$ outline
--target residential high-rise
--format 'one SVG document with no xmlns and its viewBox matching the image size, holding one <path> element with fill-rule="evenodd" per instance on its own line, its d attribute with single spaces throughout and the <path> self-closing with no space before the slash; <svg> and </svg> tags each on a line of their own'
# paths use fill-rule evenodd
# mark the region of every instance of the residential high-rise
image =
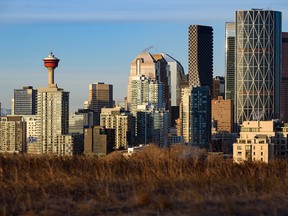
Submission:
<svg viewBox="0 0 288 216">
<path fill-rule="evenodd" d="M 12 153 L 26 153 L 27 148 L 26 143 L 26 125 L 22 117 L 20 116 L 5 116 L 1 117 L 0 118 L 0 153 L 5 153 L 3 152 Z"/>
<path fill-rule="evenodd" d="M 195 146 L 203 148 L 209 148 L 211 137 L 211 99 L 210 90 L 208 86 L 201 86 L 197 87 L 189 87 L 182 89 L 182 104 L 181 109 L 182 107 L 181 113 L 182 133 L 184 140 L 184 142 L 189 144 Z"/>
<path fill-rule="evenodd" d="M 256 120 L 270 120 L 280 118 L 280 101 L 281 69 L 281 21 L 281 12 L 269 10 L 253 9 L 252 10 L 236 11 L 236 35 L 235 58 L 236 62 L 235 97 L 236 104 L 235 108 L 236 118 L 234 119 L 236 124 L 240 124 L 245 121 Z"/>
<path fill-rule="evenodd" d="M 143 103 L 148 103 L 143 100 L 148 100 L 149 96 L 148 91 L 148 82 L 161 83 L 162 87 L 163 88 L 163 83 L 161 82 L 160 81 L 160 64 L 158 64 L 151 54 L 147 52 L 142 52 L 134 59 L 130 65 L 130 72 L 128 80 L 127 102 L 128 110 L 131 111 L 137 109 L 137 105 L 141 105 Z M 138 90 L 140 91 L 135 91 L 135 85 L 140 85 L 141 82 L 142 88 Z M 164 94 L 163 93 L 163 89 L 162 88 L 162 94 Z M 162 99 L 164 95 L 160 97 Z M 138 102 L 134 101 L 138 99 Z M 138 80 L 140 81 L 135 81 Z"/>
<path fill-rule="evenodd" d="M 171 105 L 170 114 L 170 126 L 174 126 L 175 125 L 175 121 L 179 118 L 179 108 L 181 101 L 181 89 L 185 87 L 188 87 L 189 83 L 183 67 L 180 62 L 179 62 L 169 55 L 164 53 L 160 53 L 166 61 L 168 66 L 167 68 L 168 78 L 169 89 Z"/>
<path fill-rule="evenodd" d="M 33 87 L 31 86 L 24 86 L 23 89 L 14 89 L 14 110 L 13 114 L 16 115 L 35 115 L 37 110 L 36 104 L 37 106 L 37 90 L 33 89 Z"/>
<path fill-rule="evenodd" d="M 212 27 L 208 26 L 194 25 L 189 25 L 189 54 L 188 58 L 189 86 L 209 86 L 211 93 L 212 91 L 213 66 L 213 31 Z"/>
<path fill-rule="evenodd" d="M 280 119 L 286 123 L 288 123 L 288 32 L 283 32 L 282 35 L 282 73 L 281 92 L 281 112 Z"/>
<path fill-rule="evenodd" d="M 100 122 L 100 126 L 102 126 L 108 129 L 115 129 L 115 146 L 114 144 L 115 149 L 126 149 L 130 147 L 134 146 L 135 142 L 135 129 L 134 118 L 131 113 L 127 112 L 127 111 L 120 107 L 115 107 L 113 108 L 103 108 L 101 109 Z"/>
<path fill-rule="evenodd" d="M 137 117 L 137 143 L 140 144 L 146 144 L 153 143 L 159 145 L 159 147 L 167 147 L 168 145 L 169 120 L 169 112 L 164 109 L 160 110 L 161 109 L 155 109 L 155 107 L 147 105 L 140 105 L 142 106 L 138 106 Z"/>
<path fill-rule="evenodd" d="M 225 99 L 228 100 L 233 100 L 234 102 L 235 86 L 235 37 L 236 35 L 235 22 L 226 22 L 225 25 L 225 58 L 226 74 L 225 81 L 226 79 L 225 88 Z"/>
<path fill-rule="evenodd" d="M 69 93 L 60 88 L 58 88 L 57 84 L 54 84 L 54 70 L 58 65 L 59 60 L 51 53 L 48 57 L 44 59 L 44 66 L 48 68 L 48 87 L 38 88 L 37 101 L 37 106 L 38 130 L 37 128 L 38 134 L 39 146 L 41 150 L 41 153 L 58 154 L 59 145 L 63 144 L 58 142 L 64 139 L 57 138 L 61 135 L 68 135 L 69 125 Z"/>
<path fill-rule="evenodd" d="M 113 106 L 113 85 L 109 84 L 105 84 L 104 82 L 97 82 L 93 84 L 90 84 L 89 87 L 89 109 L 93 110 L 96 114 L 97 119 L 96 117 L 94 124 L 95 125 L 99 125 L 100 123 L 100 118 L 101 108 L 105 107 L 108 108 L 112 108 Z"/>
<path fill-rule="evenodd" d="M 191 134 L 190 132 L 191 142 L 192 146 L 197 146 L 203 148 L 209 148 L 211 139 L 211 97 L 210 90 L 208 86 L 200 86 L 198 87 L 193 87 L 192 90 L 192 94 L 191 96 L 192 98 L 190 107 L 192 108 L 191 111 L 191 119 L 190 117 L 191 125 Z"/>
</svg>

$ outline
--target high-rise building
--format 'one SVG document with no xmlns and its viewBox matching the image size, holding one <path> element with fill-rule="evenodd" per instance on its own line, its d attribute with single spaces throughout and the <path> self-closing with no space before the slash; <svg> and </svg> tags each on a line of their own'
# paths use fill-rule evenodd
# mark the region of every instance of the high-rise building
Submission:
<svg viewBox="0 0 288 216">
<path fill-rule="evenodd" d="M 280 119 L 286 123 L 288 123 L 288 32 L 283 32 L 282 35 L 282 73 L 281 92 L 281 112 Z"/>
<path fill-rule="evenodd" d="M 162 85 L 162 94 L 161 99 L 165 98 L 164 97 L 163 90 L 163 84 L 160 80 L 160 64 L 156 62 L 156 61 L 150 53 L 146 52 L 142 52 L 134 59 L 130 65 L 130 72 L 128 80 L 127 102 L 128 110 L 131 111 L 137 109 L 137 105 L 141 105 L 143 103 L 148 103 L 144 101 L 149 99 L 148 83 L 153 82 Z M 139 85 L 143 85 L 137 92 L 135 89 Z M 162 102 L 163 104 L 163 99 Z"/>
<path fill-rule="evenodd" d="M 33 87 L 31 86 L 24 86 L 23 89 L 14 89 L 14 107 L 13 111 L 14 110 L 13 114 L 16 115 L 35 115 L 37 110 L 37 106 L 36 108 L 37 102 L 37 90 L 33 89 Z"/>
<path fill-rule="evenodd" d="M 108 108 L 112 108 L 113 106 L 113 85 L 109 84 L 105 84 L 104 82 L 97 82 L 93 84 L 90 84 L 89 87 L 89 102 L 88 100 L 89 105 L 89 109 L 93 110 L 96 114 L 96 118 L 94 124 L 95 125 L 99 125 L 100 123 L 100 118 L 101 108 L 105 107 Z"/>
<path fill-rule="evenodd" d="M 54 84 L 54 70 L 58 65 L 59 60 L 51 53 L 48 57 L 44 59 L 44 65 L 48 70 L 48 87 L 38 88 L 37 101 L 37 115 L 39 120 L 38 124 L 38 133 L 39 146 L 41 150 L 41 153 L 58 154 L 58 146 L 63 144 L 58 142 L 64 139 L 57 139 L 61 135 L 68 135 L 69 125 L 69 93 L 60 88 L 58 88 L 57 84 Z"/>
<path fill-rule="evenodd" d="M 167 68 L 168 67 L 166 59 L 160 54 L 152 54 L 153 57 L 156 62 L 159 66 L 159 79 L 163 86 L 163 103 L 165 104 L 165 108 L 166 110 L 170 110 L 171 108 L 171 102 L 170 97 L 171 99 L 171 94 L 169 90 L 170 89 L 169 84 L 169 78 L 170 74 L 168 73 Z"/>
<path fill-rule="evenodd" d="M 212 110 L 212 120 L 213 122 L 216 126 L 216 131 L 214 132 L 221 133 L 225 132 L 228 133 L 232 133 L 233 131 L 233 101 L 231 100 L 224 100 L 223 97 L 219 96 L 217 100 L 213 99 L 211 102 Z"/>
<path fill-rule="evenodd" d="M 236 59 L 235 99 L 236 103 L 235 110 L 236 115 L 234 121 L 238 125 L 245 121 L 256 120 L 270 120 L 280 118 L 280 101 L 281 69 L 281 21 L 281 12 L 269 10 L 253 9 L 252 10 L 236 11 L 236 32 L 235 61 Z"/>
<path fill-rule="evenodd" d="M 135 76 L 131 77 L 131 79 L 129 87 L 130 92 L 129 94 L 130 98 L 129 100 L 130 110 L 133 115 L 136 116 L 137 108 L 139 105 L 148 104 L 155 106 L 160 109 L 164 108 L 163 97 L 163 86 L 161 82 L 150 78 L 143 75 L 139 76 Z"/>
<path fill-rule="evenodd" d="M 224 77 L 219 76 L 215 76 L 217 77 L 213 78 L 213 84 L 212 99 L 218 99 L 219 96 L 223 97 L 224 99 L 225 95 L 225 81 Z"/>
<path fill-rule="evenodd" d="M 102 112 L 101 111 L 101 108 L 105 107 L 108 108 L 112 108 L 113 106 L 113 85 L 109 84 L 105 84 L 104 82 L 97 82 L 93 84 L 90 84 L 89 87 L 89 108 L 94 111 L 98 113 Z"/>
<path fill-rule="evenodd" d="M 27 153 L 30 154 L 41 154 L 41 149 L 38 144 L 37 145 L 38 140 L 37 122 L 39 122 L 37 115 L 22 115 L 23 118 L 26 124 L 26 128 L 27 146 Z"/>
<path fill-rule="evenodd" d="M 83 134 L 84 126 L 84 115 L 79 113 L 80 112 L 75 112 L 77 113 L 69 113 L 69 134 L 77 133 L 82 134 Z"/>
<path fill-rule="evenodd" d="M 201 86 L 197 87 L 193 87 L 192 90 L 192 94 L 191 96 L 192 98 L 190 107 L 192 108 L 191 111 L 191 119 L 190 117 L 191 125 L 191 142 L 192 146 L 197 146 L 203 148 L 209 148 L 210 144 L 211 136 L 211 97 L 210 90 L 208 86 Z"/>
<path fill-rule="evenodd" d="M 26 125 L 22 117 L 20 116 L 5 116 L 1 117 L 0 118 L 0 151 L 1 153 L 5 152 L 10 153 L 26 153 Z"/>
<path fill-rule="evenodd" d="M 115 129 L 106 129 L 105 127 L 97 126 L 92 126 L 92 127 L 84 129 L 84 154 L 94 154 L 98 156 L 104 156 L 112 152 L 115 149 L 113 149 L 115 141 Z"/>
<path fill-rule="evenodd" d="M 108 129 L 115 129 L 115 146 L 114 144 L 115 149 L 126 149 L 133 146 L 135 142 L 135 130 L 134 117 L 128 112 L 122 108 L 120 107 L 115 107 L 113 108 L 103 108 L 101 109 L 100 122 L 100 126 L 102 126 Z"/>
<path fill-rule="evenodd" d="M 161 53 L 161 54 L 165 60 L 166 60 L 168 65 L 167 69 L 168 77 L 169 89 L 171 105 L 170 114 L 170 126 L 174 126 L 175 125 L 175 121 L 179 118 L 179 108 L 181 101 L 181 89 L 185 87 L 188 87 L 189 83 L 185 74 L 184 69 L 181 64 L 181 63 L 174 59 L 174 58 L 167 54 Z"/>
<path fill-rule="evenodd" d="M 211 136 L 211 99 L 210 90 L 208 86 L 200 86 L 198 87 L 189 87 L 182 89 L 182 100 L 181 113 L 182 133 L 184 140 L 184 142 L 189 144 L 195 146 L 203 148 L 208 148 L 210 144 Z"/>
<path fill-rule="evenodd" d="M 225 81 L 226 79 L 225 88 L 225 99 L 228 100 L 233 100 L 234 102 L 235 86 L 235 37 L 236 35 L 235 22 L 226 22 L 225 25 L 225 58 L 226 74 Z"/>
<path fill-rule="evenodd" d="M 168 145 L 169 120 L 169 112 L 164 109 L 161 110 L 149 105 L 140 105 L 139 107 L 138 105 L 137 116 L 137 143 L 140 144 L 146 144 L 153 143 L 159 145 L 159 147 L 167 147 Z"/>
<path fill-rule="evenodd" d="M 194 25 L 189 25 L 189 54 L 188 58 L 189 86 L 209 86 L 211 93 L 212 91 L 213 66 L 213 31 L 212 27 L 208 26 Z"/>
</svg>

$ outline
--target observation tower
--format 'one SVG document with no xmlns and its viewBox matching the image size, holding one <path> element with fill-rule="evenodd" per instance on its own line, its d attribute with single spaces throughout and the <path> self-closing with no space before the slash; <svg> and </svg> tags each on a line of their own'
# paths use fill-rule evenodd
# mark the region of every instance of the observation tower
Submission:
<svg viewBox="0 0 288 216">
<path fill-rule="evenodd" d="M 54 69 L 59 66 L 58 65 L 59 61 L 61 60 L 57 58 L 53 55 L 52 50 L 51 52 L 48 56 L 48 57 L 43 59 L 44 63 L 44 65 L 48 70 L 48 87 L 52 87 L 54 84 Z"/>
</svg>

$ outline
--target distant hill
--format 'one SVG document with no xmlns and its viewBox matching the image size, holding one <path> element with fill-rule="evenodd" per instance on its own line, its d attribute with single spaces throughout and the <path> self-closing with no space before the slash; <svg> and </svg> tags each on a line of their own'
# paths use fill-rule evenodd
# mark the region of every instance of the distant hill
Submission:
<svg viewBox="0 0 288 216">
<path fill-rule="evenodd" d="M 1 116 L 11 115 L 11 109 L 1 108 Z"/>
</svg>

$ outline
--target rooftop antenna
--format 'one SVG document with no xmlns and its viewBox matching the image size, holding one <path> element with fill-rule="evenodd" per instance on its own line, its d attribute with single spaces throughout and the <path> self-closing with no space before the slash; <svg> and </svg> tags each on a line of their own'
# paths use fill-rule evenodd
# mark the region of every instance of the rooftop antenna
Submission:
<svg viewBox="0 0 288 216">
<path fill-rule="evenodd" d="M 147 52 L 153 48 L 155 46 L 151 45 L 153 46 L 150 46 L 144 49 L 142 52 Z"/>
</svg>

